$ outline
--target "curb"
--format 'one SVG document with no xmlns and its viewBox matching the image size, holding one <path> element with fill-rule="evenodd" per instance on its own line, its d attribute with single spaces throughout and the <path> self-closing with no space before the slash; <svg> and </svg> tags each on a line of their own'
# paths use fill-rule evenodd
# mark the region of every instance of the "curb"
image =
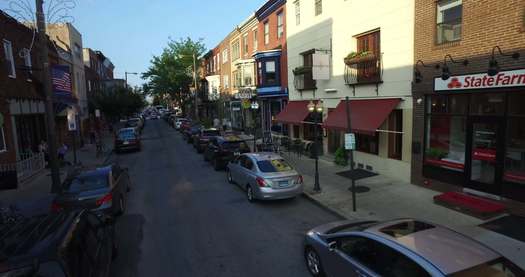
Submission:
<svg viewBox="0 0 525 277">
<path fill-rule="evenodd" d="M 350 219 L 334 209 L 331 208 L 324 204 L 307 193 L 305 192 L 303 192 L 302 197 L 308 200 L 315 205 L 319 207 L 329 213 L 337 217 L 342 220 L 345 220 Z"/>
</svg>

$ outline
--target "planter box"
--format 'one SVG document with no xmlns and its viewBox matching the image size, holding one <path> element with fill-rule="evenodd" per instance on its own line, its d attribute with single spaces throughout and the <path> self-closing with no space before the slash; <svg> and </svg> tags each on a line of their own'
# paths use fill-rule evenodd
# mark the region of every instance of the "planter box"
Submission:
<svg viewBox="0 0 525 277">
<path fill-rule="evenodd" d="M 347 65 L 351 65 L 360 63 L 372 61 L 376 60 L 376 55 L 372 54 L 370 54 L 365 56 L 361 56 L 350 58 L 346 58 L 344 59 L 344 63 Z"/>
</svg>

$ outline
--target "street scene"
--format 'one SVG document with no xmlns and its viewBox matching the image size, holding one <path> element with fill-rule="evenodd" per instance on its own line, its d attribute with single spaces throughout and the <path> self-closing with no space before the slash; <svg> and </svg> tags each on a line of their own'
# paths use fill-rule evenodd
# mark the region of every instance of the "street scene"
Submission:
<svg viewBox="0 0 525 277">
<path fill-rule="evenodd" d="M 119 0 L 0 0 L 0 163 L 0 277 L 267 276 L 373 276 L 400 277 L 451 276 L 455 277 L 486 276 L 525 277 L 525 0 L 377 0 L 361 1 L 309 0 L 232 0 L 229 6 L 210 0 L 199 3 L 162 0 L 149 4 Z"/>
</svg>

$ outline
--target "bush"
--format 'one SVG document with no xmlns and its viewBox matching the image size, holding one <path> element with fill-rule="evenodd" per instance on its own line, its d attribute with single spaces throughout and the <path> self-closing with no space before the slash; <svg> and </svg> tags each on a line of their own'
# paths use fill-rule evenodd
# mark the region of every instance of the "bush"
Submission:
<svg viewBox="0 0 525 277">
<path fill-rule="evenodd" d="M 343 147 L 339 147 L 335 153 L 335 158 L 334 163 L 337 165 L 343 166 L 347 166 L 348 164 L 348 157 L 347 152 Z"/>
</svg>

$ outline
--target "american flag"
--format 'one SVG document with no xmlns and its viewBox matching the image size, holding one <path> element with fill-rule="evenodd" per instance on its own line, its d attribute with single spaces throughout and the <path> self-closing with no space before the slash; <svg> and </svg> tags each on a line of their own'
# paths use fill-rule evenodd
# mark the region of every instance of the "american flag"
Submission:
<svg viewBox="0 0 525 277">
<path fill-rule="evenodd" d="M 52 68 L 52 81 L 53 91 L 54 93 L 63 94 L 71 94 L 72 92 L 72 84 L 70 71 L 69 66 L 65 65 L 54 65 Z"/>
</svg>

